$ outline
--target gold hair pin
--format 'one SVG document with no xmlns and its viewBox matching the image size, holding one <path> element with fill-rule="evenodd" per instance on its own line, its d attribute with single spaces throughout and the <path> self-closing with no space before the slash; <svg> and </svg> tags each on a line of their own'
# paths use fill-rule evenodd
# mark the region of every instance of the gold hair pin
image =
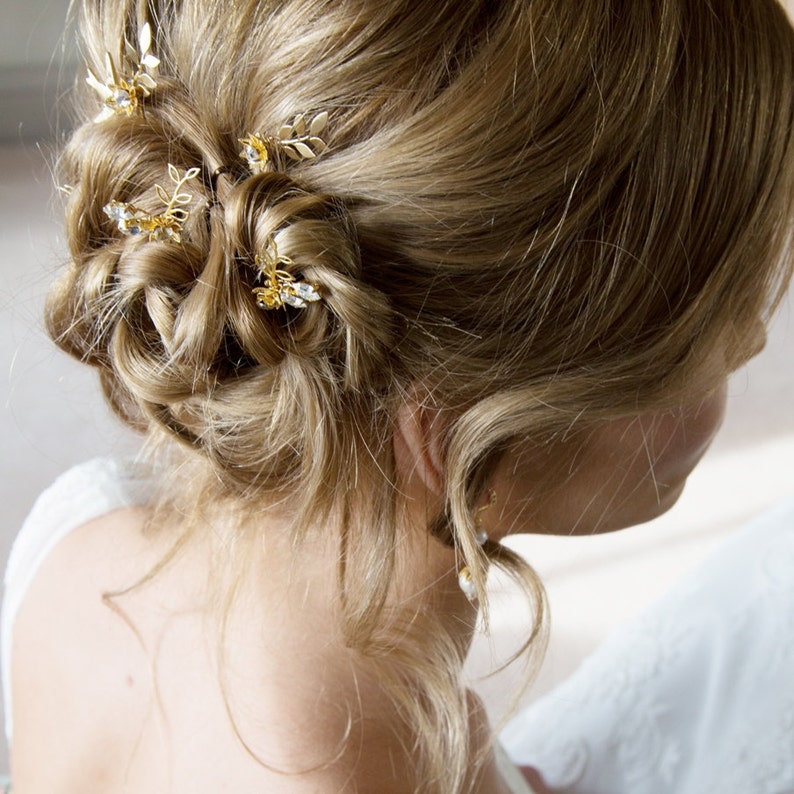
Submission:
<svg viewBox="0 0 794 794">
<path fill-rule="evenodd" d="M 264 249 L 255 258 L 255 263 L 260 272 L 265 278 L 264 286 L 253 290 L 259 307 L 267 310 L 280 308 L 287 305 L 297 308 L 303 308 L 310 302 L 320 301 L 321 297 L 317 286 L 304 281 L 297 280 L 286 270 L 279 269 L 279 265 L 295 267 L 295 263 L 287 257 L 279 255 L 274 237 L 270 234 Z"/>
<path fill-rule="evenodd" d="M 277 136 L 262 136 L 258 133 L 252 134 L 238 140 L 244 146 L 239 156 L 246 161 L 252 173 L 263 173 L 269 162 L 275 161 L 278 166 L 279 154 L 283 152 L 286 157 L 294 161 L 311 160 L 327 149 L 327 145 L 320 136 L 326 127 L 328 119 L 328 112 L 321 112 L 312 118 L 309 124 L 303 114 L 296 116 L 292 123 L 284 125 L 279 129 Z"/>
<path fill-rule="evenodd" d="M 160 63 L 159 59 L 149 52 L 151 45 L 151 29 L 149 23 L 145 23 L 140 30 L 138 39 L 139 52 L 125 39 L 125 54 L 122 59 L 121 70 L 124 74 L 120 74 L 109 52 L 106 53 L 106 77 L 103 83 L 89 68 L 86 82 L 95 89 L 106 105 L 101 112 L 94 118 L 94 122 L 100 122 L 116 114 L 133 115 L 138 109 L 143 98 L 148 97 L 157 85 L 152 75 Z"/>
<path fill-rule="evenodd" d="M 130 204 L 113 200 L 103 207 L 103 211 L 116 222 L 118 229 L 125 235 L 148 234 L 148 241 L 168 240 L 177 243 L 181 242 L 181 233 L 190 213 L 184 206 L 192 201 L 192 194 L 179 191 L 187 181 L 196 177 L 200 169 L 196 167 L 186 170 L 182 178 L 174 165 L 168 163 L 169 177 L 175 184 L 172 194 L 158 184 L 154 185 L 158 197 L 166 207 L 164 212 L 152 215 Z"/>
</svg>

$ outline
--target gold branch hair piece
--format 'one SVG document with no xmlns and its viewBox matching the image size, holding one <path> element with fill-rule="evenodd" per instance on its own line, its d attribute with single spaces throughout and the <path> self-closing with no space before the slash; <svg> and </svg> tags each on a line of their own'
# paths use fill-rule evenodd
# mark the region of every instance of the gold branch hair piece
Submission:
<svg viewBox="0 0 794 794">
<path fill-rule="evenodd" d="M 168 163 L 169 178 L 176 184 L 171 194 L 159 184 L 154 185 L 158 197 L 165 206 L 165 210 L 161 213 L 152 215 L 130 204 L 113 200 L 103 207 L 103 211 L 116 222 L 117 228 L 125 235 L 148 234 L 148 241 L 166 240 L 176 243 L 181 242 L 181 234 L 190 212 L 183 207 L 192 201 L 192 194 L 180 191 L 186 182 L 199 174 L 199 167 L 189 168 L 181 178 L 175 166 Z"/>
<path fill-rule="evenodd" d="M 246 161 L 252 173 L 262 173 L 270 162 L 275 161 L 278 168 L 281 152 L 292 161 L 312 160 L 328 148 L 326 143 L 320 136 L 327 126 L 328 112 L 322 112 L 314 116 L 309 123 L 302 114 L 295 117 L 292 124 L 283 125 L 279 130 L 277 136 L 263 136 L 258 133 L 254 133 L 238 140 L 244 146 L 239 156 Z"/>
<path fill-rule="evenodd" d="M 287 305 L 297 308 L 303 308 L 310 302 L 320 301 L 321 296 L 316 285 L 297 280 L 287 271 L 278 266 L 295 267 L 295 263 L 287 257 L 279 255 L 274 237 L 270 234 L 264 249 L 255 258 L 255 264 L 264 278 L 264 286 L 253 290 L 259 307 L 268 310 L 280 308 Z"/>
<path fill-rule="evenodd" d="M 110 52 L 106 52 L 106 74 L 104 83 L 89 69 L 86 82 L 95 89 L 106 105 L 94 119 L 95 122 L 100 122 L 116 114 L 131 116 L 140 108 L 142 99 L 149 96 L 156 85 L 153 75 L 160 63 L 159 59 L 149 52 L 151 45 L 151 29 L 149 23 L 145 23 L 140 30 L 138 39 L 139 49 L 138 53 L 129 41 L 124 41 L 125 54 L 122 60 L 121 69 L 117 69 Z"/>
</svg>

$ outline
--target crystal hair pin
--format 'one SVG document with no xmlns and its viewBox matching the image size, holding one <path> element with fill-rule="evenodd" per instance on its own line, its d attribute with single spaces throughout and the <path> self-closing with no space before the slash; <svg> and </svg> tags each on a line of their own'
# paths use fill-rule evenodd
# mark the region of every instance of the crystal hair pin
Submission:
<svg viewBox="0 0 794 794">
<path fill-rule="evenodd" d="M 244 146 L 239 156 L 246 161 L 252 173 L 262 173 L 270 162 L 276 161 L 277 166 L 282 152 L 291 161 L 300 161 L 313 159 L 327 149 L 327 144 L 320 136 L 327 126 L 328 112 L 321 112 L 308 121 L 303 114 L 296 116 L 292 123 L 284 125 L 279 129 L 277 136 L 261 136 L 258 132 L 238 140 Z"/>
<path fill-rule="evenodd" d="M 316 285 L 298 280 L 287 271 L 278 266 L 295 267 L 295 263 L 287 257 L 279 255 L 274 237 L 270 234 L 264 249 L 255 258 L 255 264 L 265 279 L 263 287 L 253 289 L 259 307 L 268 310 L 280 308 L 287 305 L 297 308 L 304 308 L 308 303 L 319 301 L 321 296 Z"/>
<path fill-rule="evenodd" d="M 159 184 L 154 185 L 159 200 L 165 205 L 165 210 L 158 214 L 150 214 L 130 204 L 113 200 L 103 207 L 103 211 L 116 222 L 117 227 L 124 235 L 133 235 L 148 234 L 148 241 L 166 240 L 177 243 L 181 242 L 181 235 L 184 225 L 191 213 L 183 207 L 192 201 L 192 194 L 180 192 L 186 182 L 199 174 L 199 167 L 190 168 L 180 177 L 179 172 L 175 166 L 169 163 L 168 168 L 169 177 L 175 184 L 171 194 Z"/>
<path fill-rule="evenodd" d="M 140 30 L 138 39 L 139 51 L 137 52 L 131 43 L 125 39 L 124 44 L 125 53 L 122 59 L 120 71 L 116 66 L 110 52 L 106 53 L 106 74 L 104 83 L 89 69 L 86 81 L 97 92 L 106 105 L 94 119 L 95 122 L 100 122 L 116 114 L 131 116 L 140 108 L 142 99 L 149 96 L 157 84 L 153 76 L 160 62 L 150 51 L 152 38 L 150 24 L 146 22 Z"/>
</svg>

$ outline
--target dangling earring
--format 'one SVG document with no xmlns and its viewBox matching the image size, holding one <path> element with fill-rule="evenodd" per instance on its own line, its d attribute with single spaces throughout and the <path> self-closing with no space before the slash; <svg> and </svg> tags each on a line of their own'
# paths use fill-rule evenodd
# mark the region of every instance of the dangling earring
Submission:
<svg viewBox="0 0 794 794">
<path fill-rule="evenodd" d="M 483 529 L 482 522 L 482 514 L 492 507 L 496 505 L 497 499 L 496 493 L 493 489 L 489 489 L 487 502 L 479 508 L 478 508 L 475 521 L 476 533 L 475 538 L 479 546 L 483 546 L 489 537 L 488 533 Z"/>
<path fill-rule="evenodd" d="M 488 533 L 482 528 L 482 513 L 495 506 L 497 499 L 496 492 L 491 488 L 488 493 L 488 500 L 485 505 L 478 508 L 475 521 L 475 526 L 476 530 L 475 539 L 478 545 L 482 546 L 488 541 L 489 537 Z M 468 566 L 463 566 L 458 573 L 458 579 L 459 587 L 469 600 L 473 602 L 477 599 L 478 593 Z"/>
</svg>

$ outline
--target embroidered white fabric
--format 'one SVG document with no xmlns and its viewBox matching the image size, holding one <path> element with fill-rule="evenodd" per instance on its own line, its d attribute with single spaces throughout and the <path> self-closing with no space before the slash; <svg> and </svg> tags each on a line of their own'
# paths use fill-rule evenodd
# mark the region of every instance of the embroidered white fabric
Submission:
<svg viewBox="0 0 794 794">
<path fill-rule="evenodd" d="M 615 631 L 569 679 L 518 715 L 508 726 L 500 738 L 515 763 L 537 767 L 550 787 L 572 794 L 794 794 L 794 498 L 754 520 L 650 608 Z"/>
<path fill-rule="evenodd" d="M 5 707 L 5 732 L 10 746 L 12 734 L 12 719 L 10 677 L 10 652 L 14 621 L 28 588 L 41 564 L 54 547 L 73 530 L 100 516 L 120 508 L 148 502 L 152 489 L 152 472 L 142 464 L 98 458 L 76 466 L 62 475 L 40 495 L 14 542 L 5 574 L 5 589 L 0 632 L 2 644 L 2 682 Z M 513 794 L 533 794 L 528 784 L 501 748 L 496 747 L 496 757 L 498 768 Z"/>
</svg>

